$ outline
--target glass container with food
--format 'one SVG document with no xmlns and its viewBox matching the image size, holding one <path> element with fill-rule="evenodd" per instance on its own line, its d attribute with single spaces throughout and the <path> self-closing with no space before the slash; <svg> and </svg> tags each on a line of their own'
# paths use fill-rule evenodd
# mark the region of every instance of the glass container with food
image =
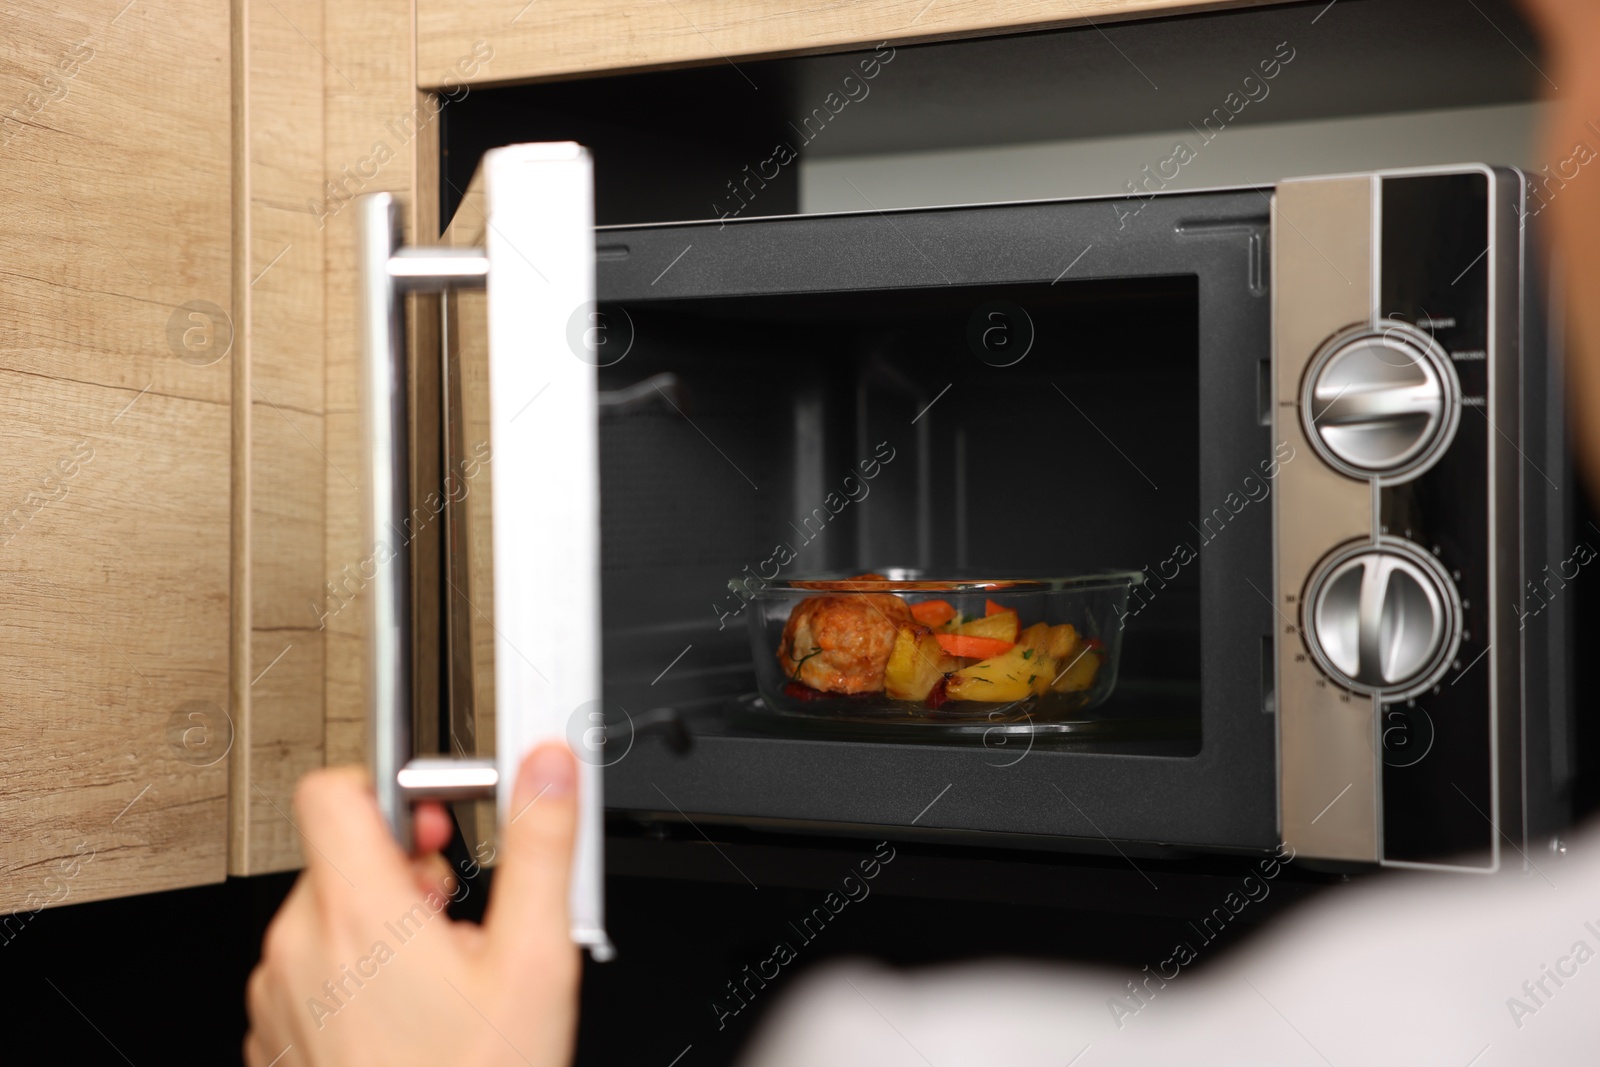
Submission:
<svg viewBox="0 0 1600 1067">
<path fill-rule="evenodd" d="M 759 690 L 767 710 L 784 715 L 859 722 L 940 725 L 1016 723 L 1046 724 L 1072 718 L 1104 701 L 1115 688 L 1123 618 L 1131 589 L 1143 579 L 1139 572 L 1106 572 L 1067 578 L 935 579 L 910 570 L 889 570 L 851 577 L 778 580 L 751 590 L 743 580 L 730 584 L 744 599 Z"/>
</svg>

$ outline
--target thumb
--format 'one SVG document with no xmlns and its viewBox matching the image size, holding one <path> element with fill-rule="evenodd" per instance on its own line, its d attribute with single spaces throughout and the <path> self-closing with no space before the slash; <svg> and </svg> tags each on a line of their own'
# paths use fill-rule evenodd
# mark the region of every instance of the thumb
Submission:
<svg viewBox="0 0 1600 1067">
<path fill-rule="evenodd" d="M 502 833 L 502 849 L 484 926 L 491 946 L 514 962 L 536 963 L 558 946 L 570 947 L 568 901 L 577 818 L 577 769 L 575 759 L 564 741 L 549 741 L 538 746 L 523 759 L 514 788 L 510 819 Z"/>
</svg>

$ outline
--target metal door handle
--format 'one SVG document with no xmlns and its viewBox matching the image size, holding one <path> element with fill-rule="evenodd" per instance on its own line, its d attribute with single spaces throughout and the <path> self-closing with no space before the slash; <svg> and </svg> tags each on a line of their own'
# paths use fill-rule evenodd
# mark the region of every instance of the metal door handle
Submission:
<svg viewBox="0 0 1600 1067">
<path fill-rule="evenodd" d="M 390 558 L 380 563 L 369 587 L 372 609 L 369 630 L 367 693 L 368 760 L 380 810 L 403 848 L 412 846 L 411 804 L 422 798 L 485 799 L 496 796 L 499 773 L 491 760 L 413 759 L 411 720 L 411 552 L 405 524 L 410 517 L 408 420 L 404 296 L 407 292 L 435 292 L 450 288 L 485 288 L 489 269 L 488 256 L 481 250 L 399 247 L 399 206 L 389 193 L 363 195 L 358 201 L 359 255 L 363 347 L 362 369 L 367 473 L 366 528 L 375 553 L 381 545 Z"/>
</svg>

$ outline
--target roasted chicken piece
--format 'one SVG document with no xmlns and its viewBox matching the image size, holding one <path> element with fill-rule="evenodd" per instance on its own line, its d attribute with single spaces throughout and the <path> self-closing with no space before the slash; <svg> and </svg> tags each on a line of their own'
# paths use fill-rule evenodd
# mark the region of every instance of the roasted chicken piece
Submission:
<svg viewBox="0 0 1600 1067">
<path fill-rule="evenodd" d="M 905 601 L 898 596 L 885 593 L 861 593 L 807 598 L 795 606 L 786 625 L 777 655 L 786 677 L 820 691 L 836 693 L 881 692 L 885 686 L 885 670 L 900 628 L 915 625 Z"/>
</svg>

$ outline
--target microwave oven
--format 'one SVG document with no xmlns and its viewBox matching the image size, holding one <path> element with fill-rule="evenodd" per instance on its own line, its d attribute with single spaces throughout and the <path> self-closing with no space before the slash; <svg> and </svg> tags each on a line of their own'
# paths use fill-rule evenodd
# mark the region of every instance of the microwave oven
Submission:
<svg viewBox="0 0 1600 1067">
<path fill-rule="evenodd" d="M 574 937 L 604 945 L 598 888 L 604 815 L 690 824 L 1127 854 L 1293 850 L 1307 861 L 1488 871 L 1527 864 L 1569 817 L 1568 599 L 1559 592 L 1573 534 L 1560 370 L 1522 173 L 1480 165 L 1313 177 L 1264 188 L 594 228 L 592 159 L 579 145 L 497 148 L 456 219 L 465 247 L 400 248 L 395 204 L 381 193 L 362 204 L 371 535 L 392 550 L 374 589 L 369 695 L 379 797 L 402 833 L 408 797 L 483 795 L 539 736 L 566 736 L 582 759 L 584 812 Z M 1066 728 L 931 730 L 927 714 L 863 724 L 827 714 L 781 715 L 760 696 L 747 616 L 771 583 L 900 568 L 936 577 L 1137 573 L 1114 619 L 1120 650 L 1115 689 Z M 440 672 L 446 730 L 458 755 L 497 751 L 499 762 L 412 759 L 408 728 L 418 672 Z M 445 290 L 432 369 L 407 364 L 403 293 Z M 443 501 L 443 546 L 423 560 L 410 536 L 421 498 Z M 439 455 L 431 488 L 411 468 L 418 453 Z M 420 402 L 419 377 L 442 382 Z"/>
</svg>

